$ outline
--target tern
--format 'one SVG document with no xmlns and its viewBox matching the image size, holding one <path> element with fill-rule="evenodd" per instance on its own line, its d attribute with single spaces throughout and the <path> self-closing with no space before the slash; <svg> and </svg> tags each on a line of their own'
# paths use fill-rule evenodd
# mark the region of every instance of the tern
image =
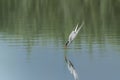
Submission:
<svg viewBox="0 0 120 80">
<path fill-rule="evenodd" d="M 83 27 L 84 23 L 83 21 L 81 25 L 78 29 L 78 23 L 77 25 L 75 29 L 75 30 L 72 31 L 69 36 L 68 40 L 65 45 L 65 47 L 69 46 L 69 45 L 75 38 L 82 27 Z"/>
</svg>

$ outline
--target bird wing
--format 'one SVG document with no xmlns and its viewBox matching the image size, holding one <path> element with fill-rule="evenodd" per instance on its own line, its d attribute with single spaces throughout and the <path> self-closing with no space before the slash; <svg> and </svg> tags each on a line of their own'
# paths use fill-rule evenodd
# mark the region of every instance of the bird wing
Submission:
<svg viewBox="0 0 120 80">
<path fill-rule="evenodd" d="M 74 31 L 76 32 L 78 27 L 78 23 Z"/>
<path fill-rule="evenodd" d="M 84 20 L 81 25 L 76 32 L 78 33 L 83 26 L 84 24 Z"/>
</svg>

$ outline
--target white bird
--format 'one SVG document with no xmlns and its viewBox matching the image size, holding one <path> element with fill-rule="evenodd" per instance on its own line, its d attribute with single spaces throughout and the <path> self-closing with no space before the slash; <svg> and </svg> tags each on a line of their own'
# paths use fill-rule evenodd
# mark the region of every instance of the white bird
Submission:
<svg viewBox="0 0 120 80">
<path fill-rule="evenodd" d="M 78 29 L 78 23 L 77 25 L 75 29 L 75 30 L 72 31 L 69 36 L 68 40 L 65 45 L 66 47 L 73 41 L 80 30 L 83 26 L 84 24 L 84 23 L 83 21 L 81 25 Z"/>
<path fill-rule="evenodd" d="M 65 55 L 65 60 L 68 66 L 68 69 L 73 76 L 75 80 L 79 80 L 78 75 L 74 67 L 74 66 L 70 60 L 69 61 Z"/>
</svg>

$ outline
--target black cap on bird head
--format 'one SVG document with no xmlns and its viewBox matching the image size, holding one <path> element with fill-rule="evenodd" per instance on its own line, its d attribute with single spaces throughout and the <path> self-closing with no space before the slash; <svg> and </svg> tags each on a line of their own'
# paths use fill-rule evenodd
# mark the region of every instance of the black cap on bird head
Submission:
<svg viewBox="0 0 120 80">
<path fill-rule="evenodd" d="M 68 40 L 65 45 L 65 47 L 67 47 L 69 42 Z"/>
</svg>

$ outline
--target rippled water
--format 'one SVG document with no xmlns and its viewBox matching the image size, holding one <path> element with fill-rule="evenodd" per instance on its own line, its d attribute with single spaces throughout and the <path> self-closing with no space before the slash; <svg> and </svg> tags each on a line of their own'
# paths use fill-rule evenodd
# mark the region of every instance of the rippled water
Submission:
<svg viewBox="0 0 120 80">
<path fill-rule="evenodd" d="M 120 17 L 119 12 L 120 14 L 119 0 L 114 0 L 116 1 L 111 0 L 107 1 L 103 0 L 94 0 L 90 1 L 86 0 L 56 0 L 23 0 L 19 1 L 13 0 L 1 0 L 0 3 L 0 61 L 0 80 L 74 80 L 73 76 L 72 76 L 68 70 L 64 58 L 65 54 L 68 59 L 72 62 L 78 74 L 80 80 L 115 80 L 115 79 L 119 80 L 120 78 L 119 74 L 120 74 L 120 29 Z M 81 24 L 84 19 L 85 24 L 79 33 L 76 38 L 72 43 L 66 50 L 64 47 L 64 45 L 67 40 L 70 33 L 73 30 L 77 23 Z"/>
</svg>

